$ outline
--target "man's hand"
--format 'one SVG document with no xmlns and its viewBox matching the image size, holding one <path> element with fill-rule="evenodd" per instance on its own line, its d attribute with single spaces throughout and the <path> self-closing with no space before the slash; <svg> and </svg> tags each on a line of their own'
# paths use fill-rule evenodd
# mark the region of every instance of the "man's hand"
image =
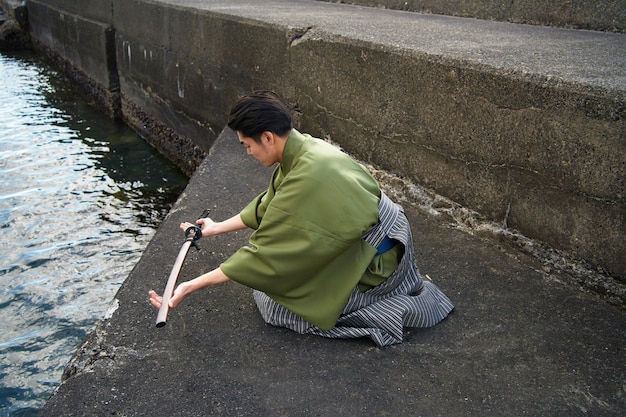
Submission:
<svg viewBox="0 0 626 417">
<path fill-rule="evenodd" d="M 158 295 L 155 291 L 151 290 L 149 292 L 150 299 L 150 303 L 157 309 L 160 309 L 162 302 L 162 297 Z"/>
<path fill-rule="evenodd" d="M 244 229 L 247 227 L 243 222 L 239 214 L 238 214 L 227 220 L 219 222 L 215 222 L 209 218 L 201 218 L 196 221 L 196 225 L 199 225 L 201 229 L 203 237 L 219 235 L 220 234 Z M 180 227 L 184 232 L 190 227 L 194 227 L 194 224 L 187 222 L 180 223 Z"/>
<path fill-rule="evenodd" d="M 169 302 L 169 308 L 172 309 L 177 307 L 192 291 L 190 291 L 188 282 L 183 282 L 175 289 Z M 152 290 L 150 290 L 149 293 L 150 298 L 150 302 L 155 308 L 160 309 L 162 302 L 162 297 Z"/>
<path fill-rule="evenodd" d="M 209 218 L 203 218 L 196 221 L 196 225 L 199 225 L 202 232 L 202 236 L 205 237 L 217 234 L 215 225 L 218 224 Z M 184 222 L 180 224 L 181 230 L 186 231 L 190 227 L 194 227 L 195 225 L 188 222 Z"/>
</svg>

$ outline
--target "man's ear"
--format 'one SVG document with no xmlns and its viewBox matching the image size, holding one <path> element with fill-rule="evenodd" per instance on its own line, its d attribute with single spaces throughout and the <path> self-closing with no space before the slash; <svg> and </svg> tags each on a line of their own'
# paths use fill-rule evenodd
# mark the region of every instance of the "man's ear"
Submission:
<svg viewBox="0 0 626 417">
<path fill-rule="evenodd" d="M 273 133 L 269 131 L 266 131 L 261 134 L 261 140 L 262 142 L 266 142 L 268 144 L 273 144 L 275 139 Z"/>
</svg>

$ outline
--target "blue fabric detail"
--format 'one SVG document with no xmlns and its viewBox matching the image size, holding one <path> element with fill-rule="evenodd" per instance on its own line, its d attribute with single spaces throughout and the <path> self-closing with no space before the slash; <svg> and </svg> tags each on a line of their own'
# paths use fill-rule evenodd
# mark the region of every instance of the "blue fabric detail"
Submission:
<svg viewBox="0 0 626 417">
<path fill-rule="evenodd" d="M 387 236 L 385 236 L 383 240 L 379 246 L 378 246 L 376 255 L 380 255 L 386 252 L 391 249 L 395 246 L 397 242 Z"/>
</svg>

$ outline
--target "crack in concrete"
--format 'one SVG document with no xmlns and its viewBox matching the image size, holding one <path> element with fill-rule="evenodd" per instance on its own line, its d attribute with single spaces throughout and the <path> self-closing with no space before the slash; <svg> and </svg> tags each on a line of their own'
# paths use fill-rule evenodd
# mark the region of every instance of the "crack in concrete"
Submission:
<svg viewBox="0 0 626 417">
<path fill-rule="evenodd" d="M 87 337 L 83 343 L 77 350 L 65 368 L 60 381 L 64 382 L 76 375 L 87 371 L 92 368 L 97 361 L 105 359 L 114 360 L 116 356 L 115 347 L 108 345 L 104 342 L 108 333 L 102 329 L 102 321 L 93 332 Z"/>
<path fill-rule="evenodd" d="M 289 46 L 292 47 L 305 40 L 305 36 L 314 26 L 302 27 L 296 27 L 288 26 L 287 28 L 286 35 Z"/>
<path fill-rule="evenodd" d="M 119 300 L 115 298 L 101 322 L 99 322 L 96 327 L 83 341 L 81 345 L 76 351 L 64 369 L 61 379 L 61 383 L 79 374 L 92 371 L 99 362 L 106 360 L 113 362 L 118 362 L 122 361 L 126 358 L 140 359 L 142 356 L 136 350 L 121 346 L 115 346 L 105 341 L 110 337 L 106 329 L 110 324 L 110 319 L 119 306 Z"/>
</svg>

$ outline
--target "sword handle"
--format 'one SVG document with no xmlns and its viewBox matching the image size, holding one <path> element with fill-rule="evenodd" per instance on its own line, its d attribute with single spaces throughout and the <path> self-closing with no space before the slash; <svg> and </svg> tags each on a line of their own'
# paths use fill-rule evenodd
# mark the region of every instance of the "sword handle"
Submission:
<svg viewBox="0 0 626 417">
<path fill-rule="evenodd" d="M 202 213 L 200 217 L 198 218 L 200 219 L 208 217 L 208 216 L 210 213 L 210 209 L 205 209 Z"/>
</svg>

